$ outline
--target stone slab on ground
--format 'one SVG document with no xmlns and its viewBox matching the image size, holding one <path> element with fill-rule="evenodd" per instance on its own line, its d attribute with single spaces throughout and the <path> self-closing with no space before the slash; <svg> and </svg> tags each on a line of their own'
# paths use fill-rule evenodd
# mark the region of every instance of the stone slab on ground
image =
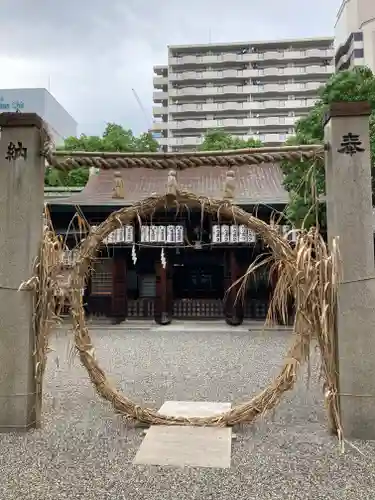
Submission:
<svg viewBox="0 0 375 500">
<path fill-rule="evenodd" d="M 140 465 L 151 465 L 185 467 L 229 468 L 231 464 L 231 450 L 232 430 L 228 428 L 198 427 L 188 426 L 158 426 L 150 427 L 138 451 L 133 463 Z M 200 417 L 216 415 L 229 410 L 232 404 L 228 403 L 173 401 L 166 401 L 159 410 L 160 413 L 173 416 Z"/>
</svg>

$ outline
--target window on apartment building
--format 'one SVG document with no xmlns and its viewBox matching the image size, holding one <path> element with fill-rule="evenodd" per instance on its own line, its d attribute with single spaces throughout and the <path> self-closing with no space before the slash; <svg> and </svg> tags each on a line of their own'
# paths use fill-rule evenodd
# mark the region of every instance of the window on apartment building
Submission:
<svg viewBox="0 0 375 500">
<path fill-rule="evenodd" d="M 279 67 L 278 70 L 279 75 L 280 74 L 284 74 L 285 68 L 283 67 Z"/>
<path fill-rule="evenodd" d="M 237 70 L 237 76 L 243 76 L 243 70 Z"/>
<path fill-rule="evenodd" d="M 203 77 L 203 71 L 196 71 L 195 74 L 196 78 L 200 79 L 201 78 Z"/>
<path fill-rule="evenodd" d="M 296 96 L 295 98 L 295 95 L 288 95 L 288 100 L 295 100 Z"/>
<path fill-rule="evenodd" d="M 261 134 L 256 137 L 262 142 L 264 142 L 266 139 L 264 134 Z"/>
<path fill-rule="evenodd" d="M 281 133 L 280 135 L 279 133 L 279 140 L 281 141 L 285 141 L 286 139 L 286 135 L 285 133 Z"/>
<path fill-rule="evenodd" d="M 295 112 L 293 111 L 289 111 L 288 116 L 290 117 L 294 117 L 295 116 Z"/>
<path fill-rule="evenodd" d="M 217 92 L 222 93 L 224 92 L 224 86 L 218 86 L 217 88 Z"/>
<path fill-rule="evenodd" d="M 296 68 L 298 73 L 306 73 L 306 66 L 300 66 Z"/>
<path fill-rule="evenodd" d="M 265 118 L 259 118 L 258 121 L 260 125 L 264 125 L 265 123 Z"/>
<path fill-rule="evenodd" d="M 216 120 L 216 124 L 219 126 L 223 126 L 223 124 L 224 124 L 222 119 L 218 119 L 220 120 Z"/>
<path fill-rule="evenodd" d="M 242 118 L 237 118 L 237 123 L 238 125 L 242 125 L 244 121 Z"/>
<path fill-rule="evenodd" d="M 223 71 L 222 70 L 218 70 L 217 72 L 216 70 L 216 76 L 221 77 L 223 76 Z"/>
<path fill-rule="evenodd" d="M 279 106 L 281 107 L 285 107 L 286 103 L 284 100 L 280 100 L 278 103 Z"/>
<path fill-rule="evenodd" d="M 281 90 L 285 90 L 285 82 L 278 82 L 279 89 Z"/>
<path fill-rule="evenodd" d="M 196 109 L 198 110 L 202 110 L 203 108 L 203 104 L 201 103 L 197 103 L 196 105 Z"/>
<path fill-rule="evenodd" d="M 221 102 L 217 103 L 216 107 L 218 108 L 216 109 L 223 109 L 223 104 L 224 103 Z"/>
<path fill-rule="evenodd" d="M 196 61 L 198 62 L 202 62 L 203 60 L 203 56 L 199 54 L 197 55 L 196 56 Z"/>
<path fill-rule="evenodd" d="M 279 117 L 279 124 L 285 124 L 285 117 Z"/>
<path fill-rule="evenodd" d="M 300 50 L 300 54 L 302 57 L 306 56 L 306 50 Z"/>
</svg>

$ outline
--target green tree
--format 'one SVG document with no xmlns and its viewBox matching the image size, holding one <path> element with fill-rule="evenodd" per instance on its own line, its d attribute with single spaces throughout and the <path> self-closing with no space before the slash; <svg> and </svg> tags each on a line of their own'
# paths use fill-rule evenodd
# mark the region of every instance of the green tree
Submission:
<svg viewBox="0 0 375 500">
<path fill-rule="evenodd" d="M 67 151 L 106 152 L 154 152 L 159 149 L 159 145 L 152 137 L 151 133 L 144 133 L 139 136 L 134 136 L 130 129 L 125 129 L 120 125 L 112 123 L 108 123 L 102 136 L 88 136 L 83 134 L 79 137 L 70 137 L 65 140 L 64 144 L 60 149 Z M 65 173 L 52 168 L 47 168 L 45 176 L 45 185 L 50 186 L 84 186 L 88 180 L 89 172 L 88 168 L 82 167 Z"/>
<path fill-rule="evenodd" d="M 372 114 L 370 118 L 371 163 L 375 166 L 375 77 L 369 68 L 358 67 L 352 70 L 344 71 L 334 74 L 327 83 L 320 89 L 319 99 L 308 115 L 297 122 L 295 136 L 286 142 L 293 145 L 302 144 L 314 144 L 323 143 L 324 134 L 323 119 L 330 103 L 341 101 L 369 101 L 372 108 Z M 288 217 L 299 227 L 303 226 L 308 227 L 315 224 L 317 216 L 323 228 L 325 224 L 325 205 L 317 203 L 317 198 L 325 193 L 325 177 L 324 162 L 298 161 L 288 162 L 284 161 L 282 166 L 285 177 L 284 184 L 290 195 L 291 200 L 287 210 Z M 373 194 L 375 191 L 373 174 Z"/>
<path fill-rule="evenodd" d="M 262 142 L 255 139 L 251 139 L 245 140 L 229 134 L 223 130 L 219 129 L 215 129 L 207 132 L 202 143 L 199 148 L 200 151 L 214 151 L 225 150 L 240 149 L 256 147 L 262 147 Z"/>
</svg>

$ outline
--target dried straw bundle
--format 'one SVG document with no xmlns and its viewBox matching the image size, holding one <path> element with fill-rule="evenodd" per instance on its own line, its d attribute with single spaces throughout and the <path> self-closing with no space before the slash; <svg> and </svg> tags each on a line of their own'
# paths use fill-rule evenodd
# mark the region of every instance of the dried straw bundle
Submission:
<svg viewBox="0 0 375 500">
<path fill-rule="evenodd" d="M 225 426 L 252 422 L 255 418 L 276 407 L 285 392 L 294 387 L 300 365 L 309 359 L 309 351 L 312 338 L 318 342 L 322 358 L 322 371 L 325 381 L 326 399 L 331 428 L 341 439 L 342 435 L 337 399 L 337 384 L 335 358 L 336 293 L 338 257 L 337 252 L 329 253 L 323 240 L 317 231 L 300 234 L 296 245 L 293 249 L 288 242 L 277 233 L 276 229 L 227 201 L 210 199 L 179 191 L 176 197 L 166 196 L 152 196 L 130 207 L 123 208 L 113 213 L 82 242 L 76 266 L 72 269 L 71 282 L 72 287 L 69 294 L 76 347 L 82 363 L 87 370 L 91 380 L 99 395 L 111 403 L 117 413 L 146 424 Z M 268 317 L 270 322 L 276 314 L 286 315 L 286 304 L 288 296 L 294 296 L 296 312 L 293 333 L 294 342 L 287 355 L 283 369 L 273 382 L 249 402 L 236 406 L 228 412 L 218 416 L 203 418 L 185 418 L 164 416 L 151 409 L 140 407 L 118 392 L 108 381 L 95 356 L 94 349 L 85 321 L 80 290 L 84 285 L 85 278 L 100 244 L 112 231 L 141 217 L 151 217 L 155 211 L 175 206 L 178 210 L 182 206 L 199 209 L 204 212 L 246 225 L 258 234 L 269 248 L 274 269 L 279 277 Z M 247 279 L 256 267 L 251 265 L 243 280 Z"/>
<path fill-rule="evenodd" d="M 62 262 L 63 244 L 53 230 L 48 211 L 49 210 L 45 209 L 45 219 L 47 223 L 43 231 L 43 237 L 39 253 L 34 264 L 34 276 L 21 284 L 20 290 L 31 290 L 33 294 L 34 307 L 33 309 L 34 351 L 34 370 L 36 386 L 36 426 L 40 428 L 41 422 L 41 414 L 43 381 L 49 349 L 49 337 L 51 332 L 60 318 L 60 310 L 67 292 L 68 283 L 63 283 L 62 266 Z"/>
</svg>

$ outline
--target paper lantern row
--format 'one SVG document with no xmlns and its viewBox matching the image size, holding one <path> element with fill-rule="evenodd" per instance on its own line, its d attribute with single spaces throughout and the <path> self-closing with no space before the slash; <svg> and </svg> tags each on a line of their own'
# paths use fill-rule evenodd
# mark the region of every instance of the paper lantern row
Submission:
<svg viewBox="0 0 375 500">
<path fill-rule="evenodd" d="M 140 239 L 141 243 L 176 244 L 182 244 L 184 241 L 184 226 L 180 225 L 142 225 L 140 229 Z"/>
<path fill-rule="evenodd" d="M 244 225 L 229 225 L 224 224 L 220 225 L 212 225 L 212 238 L 211 240 L 213 244 L 225 244 L 248 243 L 256 243 L 257 239 L 257 234 L 246 226 Z M 286 238 L 291 242 L 296 242 L 297 238 L 297 231 L 287 224 L 282 226 L 274 226 L 279 233 L 285 238 Z"/>
<path fill-rule="evenodd" d="M 212 236 L 211 240 L 213 244 L 223 244 L 246 243 L 255 243 L 257 238 L 255 232 L 248 228 L 244 225 L 228 225 L 225 224 L 221 225 L 212 225 Z"/>
<path fill-rule="evenodd" d="M 111 232 L 103 241 L 104 244 L 117 244 L 121 243 L 130 244 L 134 243 L 135 238 L 134 227 L 131 225 L 126 225 Z M 92 226 L 92 229 L 95 230 L 98 226 Z"/>
</svg>

